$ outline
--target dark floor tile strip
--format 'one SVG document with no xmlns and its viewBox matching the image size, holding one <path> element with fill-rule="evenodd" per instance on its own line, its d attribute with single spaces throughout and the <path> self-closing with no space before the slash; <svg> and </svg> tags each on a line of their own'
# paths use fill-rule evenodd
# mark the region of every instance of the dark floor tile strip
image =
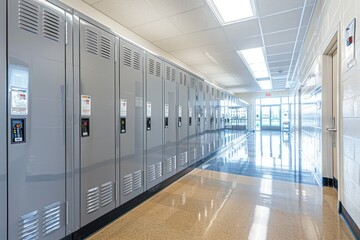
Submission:
<svg viewBox="0 0 360 240">
<path fill-rule="evenodd" d="M 343 217 L 345 221 L 349 227 L 352 233 L 357 240 L 359 240 L 360 238 L 360 231 L 359 227 L 355 222 L 347 211 L 345 207 L 343 206 L 341 202 L 339 202 L 339 212 Z"/>
</svg>

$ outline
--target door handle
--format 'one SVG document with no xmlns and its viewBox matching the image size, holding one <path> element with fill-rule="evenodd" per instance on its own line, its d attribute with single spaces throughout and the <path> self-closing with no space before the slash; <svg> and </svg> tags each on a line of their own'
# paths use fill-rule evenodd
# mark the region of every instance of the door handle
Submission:
<svg viewBox="0 0 360 240">
<path fill-rule="evenodd" d="M 333 132 L 337 132 L 337 129 L 335 128 L 326 128 L 327 131 Z"/>
</svg>

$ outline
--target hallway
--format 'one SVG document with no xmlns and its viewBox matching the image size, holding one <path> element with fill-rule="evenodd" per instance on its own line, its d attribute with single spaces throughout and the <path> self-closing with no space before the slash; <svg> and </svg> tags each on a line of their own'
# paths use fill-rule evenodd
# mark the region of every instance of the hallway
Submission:
<svg viewBox="0 0 360 240">
<path fill-rule="evenodd" d="M 245 141 L 229 150 L 218 155 L 165 189 L 89 238 L 93 240 L 98 239 L 278 239 L 353 239 L 352 235 L 337 210 L 337 193 L 331 188 L 316 186 L 312 181 L 310 174 L 299 172 L 298 163 L 292 161 L 290 157 L 291 147 L 287 142 L 283 142 L 282 134 L 273 132 L 258 132 Z M 248 172 L 250 176 L 242 176 Z"/>
<path fill-rule="evenodd" d="M 291 146 L 288 132 L 272 131 L 256 131 L 255 133 L 250 135 L 247 140 L 232 148 L 232 150 L 221 154 L 204 164 L 201 168 L 211 170 L 254 177 L 271 179 L 298 183 L 302 183 L 316 185 L 318 184 L 315 179 L 311 171 L 311 166 L 303 165 L 302 161 L 294 158 L 294 152 L 299 150 Z"/>
</svg>

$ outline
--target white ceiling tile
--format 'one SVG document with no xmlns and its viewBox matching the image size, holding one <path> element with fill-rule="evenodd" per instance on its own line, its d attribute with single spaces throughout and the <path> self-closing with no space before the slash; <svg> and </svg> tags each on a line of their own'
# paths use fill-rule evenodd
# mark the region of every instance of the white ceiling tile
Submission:
<svg viewBox="0 0 360 240">
<path fill-rule="evenodd" d="M 121 1 L 115 0 L 104 0 L 91 5 L 100 11 L 107 15 L 116 21 L 129 28 L 139 25 L 154 21 L 161 18 L 155 9 L 153 8 L 144 0 Z"/>
<path fill-rule="evenodd" d="M 258 19 L 256 18 L 254 19 L 248 20 L 237 23 L 224 26 L 223 28 L 226 34 L 226 35 L 230 41 L 235 41 L 239 39 L 250 38 L 250 37 L 259 36 L 261 35 L 260 27 L 259 26 Z"/>
<path fill-rule="evenodd" d="M 266 17 L 260 19 L 262 25 L 262 29 L 264 34 L 275 32 L 296 28 L 299 26 L 302 12 L 302 9 L 298 9 L 290 11 L 279 14 Z"/>
<path fill-rule="evenodd" d="M 295 42 L 296 40 L 298 29 L 299 28 L 295 28 L 293 29 L 292 29 L 275 33 L 267 34 L 264 35 L 264 41 L 266 46 L 282 44 L 281 43 Z"/>
<path fill-rule="evenodd" d="M 284 53 L 286 53 L 293 52 L 295 44 L 296 43 L 285 43 L 287 44 L 283 44 L 267 47 L 266 48 L 266 53 L 269 55 Z"/>
<path fill-rule="evenodd" d="M 164 17 L 167 16 L 172 16 L 192 10 L 206 5 L 205 1 L 201 0 L 145 0 L 147 3 L 157 11 L 159 15 Z"/>
<path fill-rule="evenodd" d="M 171 38 L 153 42 L 155 44 L 166 51 L 171 52 L 184 49 L 191 48 L 218 43 L 222 43 L 226 41 L 224 34 L 220 28 L 215 29 L 212 29 L 194 33 Z"/>
<path fill-rule="evenodd" d="M 173 24 L 166 19 L 161 19 L 152 22 L 137 26 L 131 29 L 133 31 L 144 38 L 150 41 L 156 41 L 181 35 L 183 33 L 177 29 Z"/>
<path fill-rule="evenodd" d="M 302 8 L 304 5 L 305 0 L 256 0 L 258 1 L 258 5 L 259 15 L 261 17 L 268 15 L 275 14 L 293 9 L 298 8 Z M 306 5 L 313 5 L 316 0 L 308 0 Z"/>
<path fill-rule="evenodd" d="M 237 51 L 247 49 L 255 48 L 259 47 L 263 47 L 263 42 L 261 36 L 256 37 L 248 38 L 244 39 L 240 39 L 236 41 L 232 42 L 233 45 Z"/>
<path fill-rule="evenodd" d="M 184 33 L 186 34 L 204 30 L 206 29 L 215 28 L 219 27 L 220 25 L 216 20 L 208 7 L 202 7 L 194 10 L 183 13 L 178 15 L 172 16 L 168 18 L 170 22 L 171 22 L 180 30 Z"/>
<path fill-rule="evenodd" d="M 289 53 L 278 54 L 274 55 L 268 55 L 267 58 L 268 63 L 282 61 L 287 60 L 291 60 L 292 58 L 293 53 L 289 52 Z"/>
<path fill-rule="evenodd" d="M 285 60 L 287 61 L 282 61 L 269 63 L 269 67 L 270 69 L 280 67 L 286 67 L 290 66 L 291 60 Z"/>
<path fill-rule="evenodd" d="M 213 74 L 226 73 L 226 70 L 225 70 L 221 67 L 214 63 L 210 63 L 212 64 L 196 65 L 194 65 L 195 68 L 201 72 L 208 75 Z"/>
<path fill-rule="evenodd" d="M 103 0 L 82 0 L 88 4 L 92 5 L 93 4 L 101 1 Z"/>
<path fill-rule="evenodd" d="M 309 6 L 305 8 L 305 10 L 303 20 L 301 24 L 301 26 L 306 27 L 311 19 L 312 9 L 313 11 L 313 6 Z"/>
</svg>

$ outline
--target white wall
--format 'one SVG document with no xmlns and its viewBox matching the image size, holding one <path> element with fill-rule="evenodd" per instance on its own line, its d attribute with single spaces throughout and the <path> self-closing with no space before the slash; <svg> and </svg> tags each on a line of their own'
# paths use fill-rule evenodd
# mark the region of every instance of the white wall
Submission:
<svg viewBox="0 0 360 240">
<path fill-rule="evenodd" d="M 339 47 L 338 51 L 340 56 L 340 96 L 339 100 L 340 104 L 340 124 L 338 127 L 341 147 L 339 155 L 340 159 L 340 185 L 339 187 L 340 199 L 342 203 L 359 227 L 360 225 L 360 132 L 360 65 L 358 62 L 360 55 L 360 27 L 356 28 L 356 61 L 355 65 L 352 69 L 348 70 L 345 64 L 344 49 L 345 51 L 345 39 L 344 32 L 351 19 L 355 17 L 360 22 L 360 0 L 318 0 L 310 27 L 304 43 L 304 48 L 300 56 L 294 80 L 297 81 L 296 87 L 307 78 L 316 59 L 321 59 L 330 41 L 339 29 Z M 294 88 L 293 93 L 297 92 L 298 88 Z M 326 79 L 322 78 L 323 84 Z M 323 128 L 328 126 L 322 126 Z"/>
</svg>

